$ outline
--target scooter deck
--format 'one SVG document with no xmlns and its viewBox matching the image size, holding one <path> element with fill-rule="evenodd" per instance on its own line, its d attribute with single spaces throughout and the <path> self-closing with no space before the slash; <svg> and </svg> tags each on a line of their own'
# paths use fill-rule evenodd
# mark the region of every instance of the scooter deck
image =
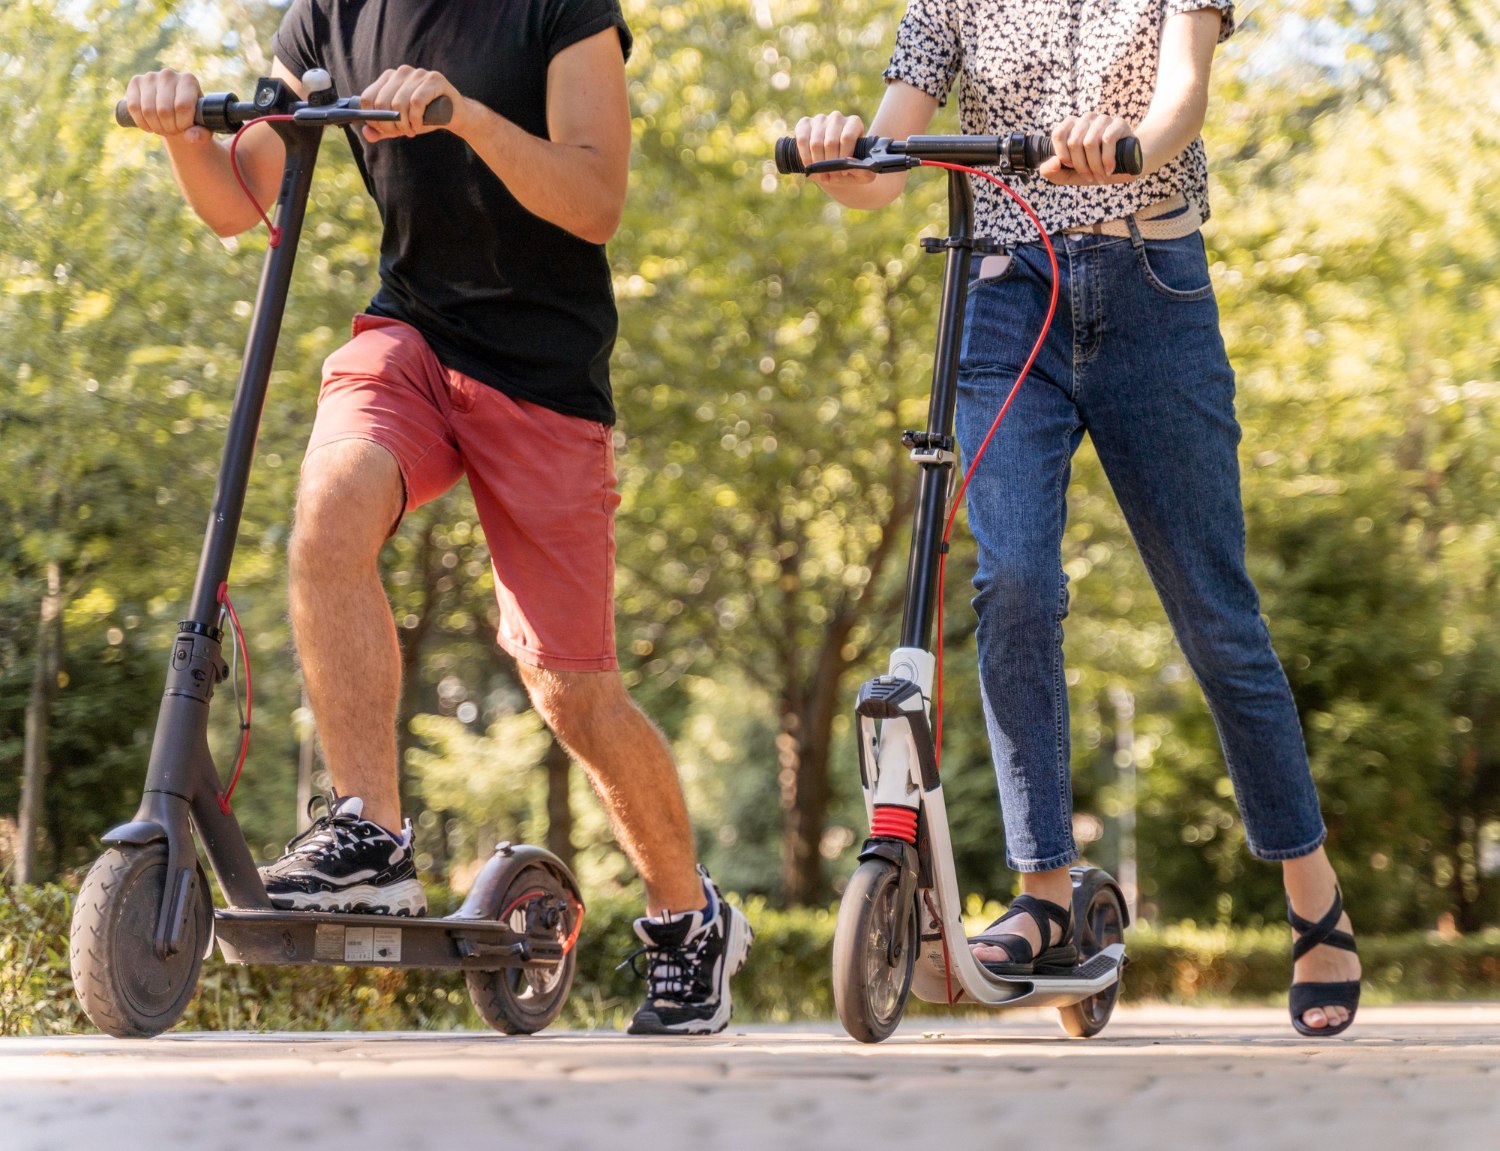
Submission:
<svg viewBox="0 0 1500 1151">
<path fill-rule="evenodd" d="M 1103 991 L 1118 981 L 1125 963 L 1124 943 L 1110 945 L 1068 973 L 1056 975 L 998 976 L 975 964 L 969 965 L 980 973 L 979 981 L 971 975 L 961 982 L 958 969 L 949 974 L 942 944 L 926 943 L 919 955 L 913 977 L 912 993 L 925 1001 L 939 1003 L 975 1002 L 1009 1006 L 1062 1006 L 1079 1002 Z"/>
<path fill-rule="evenodd" d="M 441 918 L 288 910 L 215 909 L 214 926 L 220 948 L 227 962 L 243 964 L 298 964 L 391 967 L 458 968 L 481 970 L 531 966 L 554 966 L 565 957 L 560 943 L 528 936 L 496 920 L 452 917 Z"/>
</svg>

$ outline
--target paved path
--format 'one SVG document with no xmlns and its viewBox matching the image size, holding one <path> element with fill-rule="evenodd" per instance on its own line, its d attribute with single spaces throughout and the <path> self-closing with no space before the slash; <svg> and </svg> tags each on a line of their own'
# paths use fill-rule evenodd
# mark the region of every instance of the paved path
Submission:
<svg viewBox="0 0 1500 1151">
<path fill-rule="evenodd" d="M 876 1047 L 856 1045 L 834 1027 L 738 1028 L 713 1039 L 663 1041 L 569 1031 L 515 1040 L 487 1034 L 175 1034 L 149 1041 L 123 1042 L 96 1036 L 0 1040 L 0 1151 L 133 1151 L 137 1148 L 309 1151 L 495 1148 L 670 1151 L 689 1148 L 767 1151 L 904 1148 L 964 1151 L 999 1148 L 1255 1151 L 1463 1151 L 1500 1148 L 1500 1006 L 1365 1008 L 1351 1040 L 1301 1041 L 1278 1010 L 1121 1008 L 1102 1037 L 1086 1041 L 1064 1040 L 1052 1013 L 1020 1011 L 978 1019 L 911 1021 L 891 1040 Z M 1019 1138 L 1002 1140 L 994 1131 L 1002 1119 L 1014 1122 Z"/>
</svg>

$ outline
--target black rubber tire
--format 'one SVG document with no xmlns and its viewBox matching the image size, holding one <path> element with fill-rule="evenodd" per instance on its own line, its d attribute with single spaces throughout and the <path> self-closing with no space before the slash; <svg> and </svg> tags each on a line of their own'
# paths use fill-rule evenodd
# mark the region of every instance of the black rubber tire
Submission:
<svg viewBox="0 0 1500 1151">
<path fill-rule="evenodd" d="M 153 942 L 167 875 L 167 851 L 164 843 L 111 847 L 92 865 L 76 900 L 70 932 L 70 962 L 75 991 L 88 1018 L 98 1029 L 118 1038 L 143 1038 L 158 1035 L 178 1022 L 196 990 L 203 959 L 212 937 L 212 910 L 209 893 L 199 877 L 197 905 L 189 918 L 180 951 L 165 958 L 157 956 Z"/>
<path fill-rule="evenodd" d="M 895 1030 L 903 1015 L 911 985 L 917 949 L 917 916 L 897 907 L 900 877 L 898 867 L 885 859 L 869 859 L 858 866 L 841 899 L 833 946 L 833 989 L 838 1015 L 845 1029 L 857 1041 L 872 1043 L 884 1040 Z M 892 936 L 904 916 L 907 932 L 893 963 L 891 955 Z"/>
<path fill-rule="evenodd" d="M 464 977 L 473 1006 L 488 1025 L 505 1034 L 534 1034 L 553 1022 L 562 1009 L 571 990 L 576 966 L 576 952 L 570 950 L 560 964 L 549 969 L 514 967 L 495 970 L 467 970 Z M 560 943 L 573 935 L 579 908 L 562 880 L 545 866 L 530 866 L 521 870 L 507 887 L 500 902 L 501 919 L 518 932 L 555 934 Z"/>
<path fill-rule="evenodd" d="M 1080 966 L 1110 945 L 1123 942 L 1126 917 L 1118 893 L 1109 885 L 1101 885 L 1095 891 L 1086 909 L 1074 908 L 1077 918 L 1077 940 Z M 1065 1032 L 1072 1037 L 1085 1038 L 1097 1035 L 1107 1025 L 1122 990 L 1123 970 L 1114 982 L 1102 991 L 1080 1002 L 1059 1008 L 1060 1022 Z"/>
</svg>

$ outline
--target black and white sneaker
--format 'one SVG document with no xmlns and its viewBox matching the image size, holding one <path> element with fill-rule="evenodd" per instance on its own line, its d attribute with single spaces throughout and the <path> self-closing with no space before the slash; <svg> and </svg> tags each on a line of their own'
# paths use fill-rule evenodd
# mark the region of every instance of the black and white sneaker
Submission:
<svg viewBox="0 0 1500 1151">
<path fill-rule="evenodd" d="M 416 877 L 410 822 L 399 839 L 381 826 L 362 818 L 362 801 L 356 796 L 334 797 L 324 815 L 287 844 L 287 855 L 259 869 L 273 906 L 282 909 L 371 913 L 404 916 L 420 916 L 426 913 L 426 896 Z"/>
<path fill-rule="evenodd" d="M 700 866 L 709 903 L 703 910 L 635 920 L 634 930 L 645 946 L 631 956 L 630 963 L 643 956 L 645 968 L 636 970 L 647 982 L 647 997 L 634 1016 L 628 1029 L 630 1034 L 707 1035 L 724 1030 L 731 1016 L 730 978 L 744 966 L 754 934 L 744 913 L 724 900 Z"/>
</svg>

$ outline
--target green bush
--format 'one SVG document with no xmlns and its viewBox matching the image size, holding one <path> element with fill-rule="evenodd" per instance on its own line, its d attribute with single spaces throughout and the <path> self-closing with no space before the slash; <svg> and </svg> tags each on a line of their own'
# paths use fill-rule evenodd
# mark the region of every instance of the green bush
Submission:
<svg viewBox="0 0 1500 1151">
<path fill-rule="evenodd" d="M 206 963 L 198 992 L 179 1026 L 188 1030 L 435 1030 L 482 1028 L 458 972 L 324 967 L 245 967 L 227 964 L 216 956 Z M 1284 996 L 1290 968 L 1289 933 L 1285 928 L 1208 929 L 1187 925 L 1135 929 L 1130 937 L 1125 1001 L 1275 1001 Z M 0 889 L 0 1035 L 55 1034 L 91 1029 L 73 997 L 69 976 L 67 938 L 73 893 L 61 886 Z M 757 934 L 746 970 L 735 980 L 735 1018 L 740 1022 L 828 1021 L 834 1017 L 829 966 L 835 912 L 828 910 L 777 911 L 755 902 L 746 907 Z M 1500 930 L 1452 939 L 1414 935 L 1361 938 L 1367 997 L 1377 1002 L 1487 997 L 1500 985 Z M 578 968 L 572 995 L 556 1027 L 610 1029 L 622 1027 L 641 997 L 642 985 L 624 961 L 638 945 L 630 926 L 639 905 L 616 895 L 591 899 L 578 947 Z M 943 1013 L 943 1008 L 913 1001 L 912 1014 Z"/>
</svg>

